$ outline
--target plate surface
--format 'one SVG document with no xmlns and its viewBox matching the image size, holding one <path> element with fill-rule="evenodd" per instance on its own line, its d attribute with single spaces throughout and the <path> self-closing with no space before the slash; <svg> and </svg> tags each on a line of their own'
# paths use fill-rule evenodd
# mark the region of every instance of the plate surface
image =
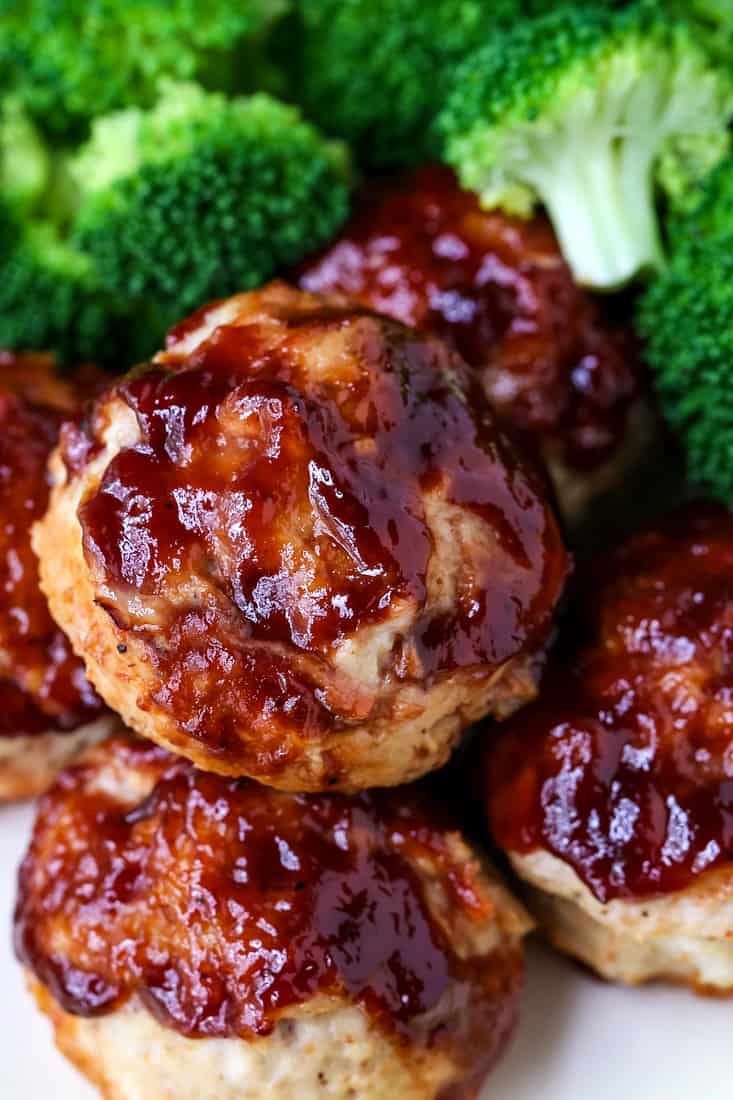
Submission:
<svg viewBox="0 0 733 1100">
<path fill-rule="evenodd" d="M 521 1024 L 511 1050 L 489 1082 L 483 1100 L 683 1100 L 733 1100 L 733 1076 L 729 1067 L 733 1045 L 733 1002 L 693 997 L 684 991 L 659 988 L 627 990 L 606 986 L 535 944 L 529 955 L 528 982 Z M 39 1016 L 25 990 L 8 940 L 15 883 L 15 870 L 26 845 L 32 817 L 31 806 L 0 809 L 0 920 L 4 929 L 0 941 L 0 1100 L 94 1100 L 98 1096 L 55 1051 L 47 1023 Z"/>
</svg>

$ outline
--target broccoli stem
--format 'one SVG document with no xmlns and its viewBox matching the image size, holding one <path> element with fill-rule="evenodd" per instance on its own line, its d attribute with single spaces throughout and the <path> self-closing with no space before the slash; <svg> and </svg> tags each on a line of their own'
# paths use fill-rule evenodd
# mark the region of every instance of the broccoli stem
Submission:
<svg viewBox="0 0 733 1100">
<path fill-rule="evenodd" d="M 562 164 L 547 164 L 541 174 L 532 173 L 532 182 L 543 199 L 558 236 L 562 251 L 579 282 L 591 286 L 612 289 L 627 282 L 638 273 L 658 267 L 663 258 L 653 197 L 652 159 L 642 141 L 610 140 L 605 134 L 599 143 L 581 141 L 576 155 L 563 158 Z"/>
</svg>

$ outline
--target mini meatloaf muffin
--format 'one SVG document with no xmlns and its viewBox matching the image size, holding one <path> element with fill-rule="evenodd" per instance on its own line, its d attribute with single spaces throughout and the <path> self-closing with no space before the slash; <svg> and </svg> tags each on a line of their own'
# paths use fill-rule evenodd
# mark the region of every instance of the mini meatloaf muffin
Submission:
<svg viewBox="0 0 733 1100">
<path fill-rule="evenodd" d="M 526 222 L 481 209 L 475 195 L 461 190 L 449 168 L 432 166 L 380 186 L 372 183 L 354 217 L 337 241 L 299 272 L 300 285 L 309 291 L 341 294 L 410 325 L 439 334 L 478 372 L 487 394 L 505 423 L 542 456 L 554 481 L 562 511 L 570 523 L 578 522 L 592 499 L 619 484 L 650 446 L 655 426 L 644 395 L 643 374 L 632 333 L 613 319 L 608 303 L 575 285 L 548 221 L 540 216 Z"/>
<path fill-rule="evenodd" d="M 52 1017 L 61 1049 L 113 1100 L 292 1100 L 473 1098 L 512 1032 L 522 980 L 521 938 L 530 925 L 525 913 L 484 868 L 426 793 L 411 787 L 356 795 L 296 795 L 205 772 L 149 743 L 118 737 L 95 747 L 61 775 L 40 806 L 30 849 L 21 869 L 15 923 L 16 948 L 43 1010 Z"/>
<path fill-rule="evenodd" d="M 53 621 L 39 586 L 37 561 L 31 546 L 31 525 L 46 509 L 49 491 L 47 463 L 64 417 L 74 413 L 78 396 L 73 381 L 55 378 L 52 359 L 41 355 L 15 355 L 0 351 L 0 801 L 29 797 L 45 789 L 58 771 L 81 747 L 110 728 L 105 708 L 87 680 L 82 662 L 76 658 L 66 637 Z"/>
<path fill-rule="evenodd" d="M 574 655 L 559 657 L 549 673 L 539 701 L 516 719 L 488 758 L 488 809 L 494 837 L 508 853 L 518 875 L 528 883 L 537 913 L 552 942 L 609 978 L 634 983 L 655 978 L 675 980 L 718 992 L 733 992 L 733 517 L 720 508 L 696 505 L 672 515 L 655 530 L 637 536 L 593 570 L 581 598 Z"/>
<path fill-rule="evenodd" d="M 356 789 L 406 782 L 442 764 L 464 726 L 490 712 L 503 717 L 534 695 L 539 662 L 566 571 L 566 556 L 539 477 L 508 446 L 464 364 L 438 340 L 376 315 L 276 284 L 204 309 L 171 333 L 166 350 L 98 399 L 86 426 L 66 431 L 53 466 L 55 484 L 49 511 L 35 534 L 45 592 L 99 692 L 134 730 L 220 774 L 247 775 L 285 790 Z"/>
</svg>

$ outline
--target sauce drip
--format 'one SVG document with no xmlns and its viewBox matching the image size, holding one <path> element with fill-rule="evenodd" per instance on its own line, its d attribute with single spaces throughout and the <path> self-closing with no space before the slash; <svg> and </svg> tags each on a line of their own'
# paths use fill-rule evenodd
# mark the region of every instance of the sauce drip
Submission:
<svg viewBox="0 0 733 1100">
<path fill-rule="evenodd" d="M 471 366 L 477 368 L 488 396 L 506 424 L 536 447 L 538 438 L 577 470 L 591 470 L 608 459 L 624 438 L 628 412 L 642 386 L 641 367 L 630 331 L 614 322 L 607 304 L 578 287 L 564 262 L 548 221 L 541 216 L 525 221 L 482 210 L 475 195 L 461 190 L 449 168 L 431 165 L 401 179 L 370 185 L 361 205 L 337 242 L 299 271 L 299 282 L 307 291 L 342 294 L 366 306 L 420 329 L 433 331 L 449 342 Z"/>
<path fill-rule="evenodd" d="M 733 516 L 714 506 L 695 505 L 678 512 L 653 531 L 638 536 L 593 570 L 579 602 L 583 639 L 565 672 L 566 657 L 560 655 L 549 672 L 539 701 L 515 718 L 488 759 L 489 817 L 500 846 L 523 853 L 544 847 L 568 863 L 602 902 L 681 890 L 702 873 L 733 861 Z"/>
<path fill-rule="evenodd" d="M 450 936 L 427 903 L 421 867 L 428 867 L 432 891 L 440 884 L 451 918 L 480 926 L 493 919 L 493 903 L 476 878 L 476 864 L 452 856 L 443 814 L 416 788 L 356 795 L 285 795 L 248 781 L 216 777 L 145 743 L 119 739 L 105 744 L 102 760 L 122 782 L 117 798 L 109 782 L 100 783 L 95 763 L 80 764 L 66 771 L 41 805 L 31 848 L 21 870 L 15 934 L 17 952 L 66 1011 L 87 1017 L 111 1012 L 135 994 L 161 1023 L 191 1037 L 269 1035 L 283 1012 L 320 994 L 351 998 L 400 1041 L 452 1045 L 460 1065 L 489 1068 L 514 1019 L 522 969 L 516 949 L 463 959 L 452 949 Z"/>
<path fill-rule="evenodd" d="M 545 636 L 566 569 L 564 550 L 535 475 L 514 456 L 460 362 L 436 342 L 364 312 L 342 310 L 288 291 L 299 307 L 283 319 L 224 324 L 196 351 L 173 367 L 152 366 L 119 383 L 113 395 L 135 413 L 142 439 L 113 457 L 97 488 L 79 509 L 87 558 L 98 585 L 98 597 L 120 628 L 139 631 L 160 674 L 154 701 L 178 717 L 189 733 L 224 753 L 233 751 L 242 727 L 257 733 L 257 766 L 275 767 L 284 751 L 279 722 L 295 723 L 305 736 L 366 716 L 373 701 L 341 682 L 329 663 L 338 644 L 407 607 L 416 609 L 409 637 L 397 639 L 393 662 L 396 676 L 429 676 L 461 667 L 495 667 Z M 435 542 L 425 503 L 430 494 L 482 525 L 485 536 L 466 548 L 461 587 L 449 609 L 426 611 L 427 575 Z M 74 456 L 84 450 L 73 440 Z"/>
<path fill-rule="evenodd" d="M 31 525 L 44 514 L 48 498 L 47 459 L 56 443 L 62 419 L 75 411 L 75 397 L 70 386 L 54 377 L 52 360 L 44 356 L 17 356 L 0 351 L 0 595 L 0 737 L 73 729 L 95 718 L 103 707 L 85 676 L 82 662 L 75 657 L 68 641 L 52 619 L 40 588 L 37 563 L 30 541 Z"/>
</svg>

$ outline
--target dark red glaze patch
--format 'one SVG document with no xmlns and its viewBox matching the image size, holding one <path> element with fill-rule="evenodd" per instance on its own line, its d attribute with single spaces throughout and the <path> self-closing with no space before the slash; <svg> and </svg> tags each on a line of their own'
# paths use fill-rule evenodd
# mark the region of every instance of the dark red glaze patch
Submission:
<svg viewBox="0 0 733 1100">
<path fill-rule="evenodd" d="M 443 816 L 416 788 L 355 795 L 284 795 L 251 782 L 214 776 L 145 743 L 120 739 L 106 743 L 91 762 L 69 768 L 41 804 L 31 847 L 21 869 L 15 924 L 16 951 L 65 1010 L 85 1017 L 109 1013 L 136 994 L 160 1022 L 189 1036 L 264 1036 L 271 1032 L 281 1014 L 322 994 L 349 997 L 398 1038 L 429 1044 L 446 1044 L 472 1080 L 494 1060 L 512 1027 L 521 980 L 521 962 L 516 947 L 461 959 L 447 930 L 460 921 L 478 933 L 494 919 L 493 901 L 477 879 L 477 865 L 454 852 Z M 447 927 L 426 902 L 426 881 L 441 889 Z M 110 775 L 122 782 L 119 799 L 110 792 Z M 101 768 L 108 768 L 105 785 L 95 784 Z"/>
<path fill-rule="evenodd" d="M 397 678 L 423 678 L 461 668 L 493 669 L 517 653 L 543 642 L 563 581 L 567 559 L 535 473 L 520 463 L 493 423 L 487 404 L 460 362 L 437 341 L 365 312 L 334 308 L 294 291 L 276 287 L 263 293 L 276 315 L 220 327 L 207 343 L 181 361 L 135 373 L 112 391 L 136 416 L 143 439 L 111 460 L 99 486 L 79 509 L 87 559 L 97 582 L 98 599 L 122 630 L 134 630 L 145 643 L 159 674 L 153 702 L 176 716 L 186 732 L 223 754 L 236 750 L 243 728 L 253 734 L 249 768 L 270 770 L 288 761 L 281 728 L 288 724 L 305 738 L 366 717 L 375 703 L 372 691 L 360 691 L 331 664 L 337 644 L 408 606 L 414 608 L 416 625 L 396 641 L 391 673 Z M 432 492 L 450 509 L 482 526 L 463 549 L 462 586 L 448 610 L 426 609 L 426 583 L 435 540 L 425 501 Z"/>
<path fill-rule="evenodd" d="M 361 304 L 419 328 L 434 331 L 453 345 L 470 365 L 477 368 L 488 395 L 507 424 L 536 444 L 538 438 L 577 470 L 591 470 L 609 458 L 624 436 L 629 409 L 641 386 L 641 369 L 631 333 L 611 320 L 606 305 L 575 285 L 548 222 L 541 217 L 526 222 L 482 211 L 474 194 L 460 190 L 450 169 L 430 165 L 403 179 L 381 185 L 370 182 L 361 206 L 336 243 L 300 271 L 300 286 L 315 292 L 345 294 Z"/>
<path fill-rule="evenodd" d="M 94 718 L 103 707 L 87 680 L 81 663 L 73 654 L 65 635 L 55 626 L 39 586 L 37 562 L 30 543 L 31 526 L 45 511 L 49 489 L 46 470 L 48 456 L 56 442 L 61 421 L 76 408 L 71 386 L 54 378 L 52 361 L 46 356 L 16 356 L 0 351 L 0 593 L 0 737 L 54 730 L 70 730 Z"/>
<path fill-rule="evenodd" d="M 681 510 L 651 532 L 639 535 L 591 572 L 579 603 L 583 639 L 571 660 L 559 656 L 549 672 L 539 701 L 514 719 L 488 758 L 489 816 L 496 840 L 504 848 L 524 852 L 544 847 L 570 864 L 601 901 L 681 890 L 702 872 L 733 861 L 733 517 L 721 508 L 697 505 Z"/>
</svg>

